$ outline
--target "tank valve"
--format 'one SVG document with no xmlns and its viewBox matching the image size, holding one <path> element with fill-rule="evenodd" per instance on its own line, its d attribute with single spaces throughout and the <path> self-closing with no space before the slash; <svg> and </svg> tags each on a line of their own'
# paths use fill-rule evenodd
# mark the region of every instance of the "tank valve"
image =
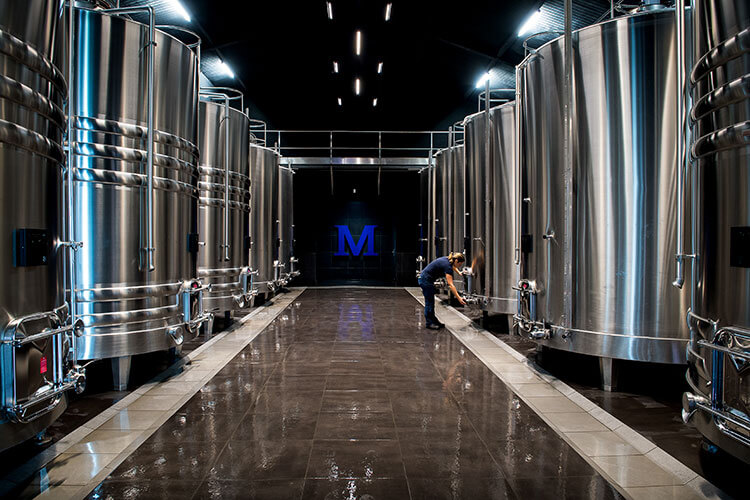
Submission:
<svg viewBox="0 0 750 500">
<path fill-rule="evenodd" d="M 549 329 L 545 328 L 540 330 L 538 329 L 533 330 L 529 333 L 529 337 L 533 340 L 547 340 L 551 338 L 551 333 Z"/>
<path fill-rule="evenodd" d="M 181 345 L 184 341 L 184 337 L 182 334 L 182 327 L 173 327 L 168 329 L 167 333 L 170 336 L 177 346 Z"/>
<path fill-rule="evenodd" d="M 683 408 L 681 412 L 682 419 L 684 423 L 688 423 L 698 409 L 699 405 L 710 405 L 710 402 L 704 397 L 688 392 L 684 392 L 682 399 L 682 404 Z"/>
</svg>

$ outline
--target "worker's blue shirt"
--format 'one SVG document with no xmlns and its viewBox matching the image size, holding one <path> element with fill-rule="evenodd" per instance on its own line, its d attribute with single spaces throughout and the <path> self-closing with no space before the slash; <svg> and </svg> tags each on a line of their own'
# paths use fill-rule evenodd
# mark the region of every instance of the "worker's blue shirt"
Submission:
<svg viewBox="0 0 750 500">
<path fill-rule="evenodd" d="M 434 283 L 437 279 L 444 278 L 447 273 L 452 275 L 453 269 L 448 257 L 439 257 L 426 266 L 420 274 L 420 280 L 430 283 Z"/>
</svg>

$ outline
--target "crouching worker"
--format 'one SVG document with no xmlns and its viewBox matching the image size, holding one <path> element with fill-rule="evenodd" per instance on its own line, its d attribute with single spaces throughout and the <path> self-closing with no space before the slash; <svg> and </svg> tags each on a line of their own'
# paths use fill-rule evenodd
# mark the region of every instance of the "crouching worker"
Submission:
<svg viewBox="0 0 750 500">
<path fill-rule="evenodd" d="M 460 253 L 451 253 L 446 257 L 440 257 L 436 259 L 424 268 L 419 277 L 418 281 L 423 293 L 425 300 L 425 309 L 426 327 L 430 329 L 436 329 L 443 328 L 445 325 L 439 321 L 435 315 L 435 289 L 434 282 L 439 279 L 444 277 L 451 291 L 461 305 L 466 304 L 459 294 L 453 282 L 453 272 L 459 272 L 465 261 L 464 256 Z"/>
</svg>

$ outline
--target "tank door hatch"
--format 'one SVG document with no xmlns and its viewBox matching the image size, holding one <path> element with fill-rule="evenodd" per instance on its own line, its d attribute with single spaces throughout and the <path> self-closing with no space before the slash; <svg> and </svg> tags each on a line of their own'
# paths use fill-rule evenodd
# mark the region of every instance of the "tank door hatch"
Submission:
<svg viewBox="0 0 750 500">
<path fill-rule="evenodd" d="M 13 259 L 14 267 L 27 267 L 43 265 L 47 265 L 50 257 L 51 249 L 51 242 L 49 230 L 39 229 L 21 228 L 13 231 Z"/>
<path fill-rule="evenodd" d="M 750 227 L 731 227 L 730 244 L 730 266 L 733 267 L 750 268 Z"/>
</svg>

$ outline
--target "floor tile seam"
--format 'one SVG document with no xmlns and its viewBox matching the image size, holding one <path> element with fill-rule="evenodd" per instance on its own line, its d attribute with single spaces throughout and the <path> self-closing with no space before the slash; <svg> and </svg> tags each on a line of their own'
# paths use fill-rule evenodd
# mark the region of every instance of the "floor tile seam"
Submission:
<svg viewBox="0 0 750 500">
<path fill-rule="evenodd" d="M 407 491 L 410 499 L 414 498 L 411 492 L 411 486 L 406 468 L 406 466 L 401 441 L 401 437 L 395 419 L 395 412 L 393 408 L 393 402 L 390 390 L 387 390 L 388 398 L 391 410 L 391 415 L 394 427 L 395 440 L 397 444 L 404 474 L 404 478 L 406 482 L 407 486 Z"/>
<path fill-rule="evenodd" d="M 78 491 L 76 498 L 84 498 L 102 481 L 122 463 L 144 442 L 150 437 L 170 418 L 175 414 L 182 405 L 198 392 L 205 384 L 209 380 L 229 362 L 233 356 L 227 356 L 226 362 L 220 366 L 210 371 L 215 373 L 195 383 L 193 388 L 179 398 L 177 402 L 163 412 L 163 416 L 157 419 L 158 424 L 152 428 L 142 431 L 134 439 L 125 449 L 114 457 L 96 476 Z M 286 296 L 275 305 L 279 306 L 277 312 L 269 318 L 255 334 L 251 334 L 246 344 L 237 349 L 238 353 L 256 337 L 297 297 L 303 292 Z M 132 402 L 121 409 L 125 409 L 143 395 L 141 394 L 136 398 Z M 80 439 L 77 443 L 72 443 L 71 446 L 79 443 Z M 58 455 L 51 460 L 57 459 Z M 201 382 L 201 385 L 196 385 Z"/>
<path fill-rule="evenodd" d="M 640 452 L 641 444 L 633 442 L 635 438 L 622 435 L 616 431 L 626 432 L 631 435 L 646 440 L 645 436 L 626 425 L 574 389 L 552 375 L 539 373 L 535 367 L 526 362 L 526 358 L 502 341 L 482 329 L 477 329 L 477 333 L 489 340 L 505 351 L 509 350 L 516 354 L 512 356 L 542 378 L 542 383 L 551 387 L 574 404 L 580 406 L 579 398 L 589 403 L 593 407 L 588 411 L 582 407 L 582 411 L 590 415 L 598 421 L 608 430 L 616 434 L 625 442 L 640 451 L 637 455 L 628 456 L 645 456 L 658 468 L 682 481 L 682 485 L 689 485 L 697 479 L 702 479 L 718 491 L 716 487 L 673 457 L 655 444 L 648 452 Z M 523 395 L 516 390 L 515 386 L 520 384 L 512 384 L 505 381 L 500 371 L 494 367 L 479 353 L 475 347 L 452 328 L 448 327 L 453 336 L 473 352 L 488 369 L 505 383 L 512 392 L 522 400 L 586 461 L 606 479 L 617 488 L 620 493 L 629 498 L 624 486 L 618 483 L 599 467 L 592 456 L 588 455 L 581 449 L 560 429 L 553 423 L 526 398 L 531 397 Z M 471 323 L 470 319 L 452 307 L 443 305 L 444 311 L 458 316 L 467 323 Z M 666 467 L 646 455 L 657 449 L 662 459 L 669 462 Z M 620 425 L 613 429 L 603 418 L 609 421 L 617 421 Z M 418 296 L 410 291 L 412 295 L 418 302 L 423 303 Z M 703 493 L 694 486 L 693 487 L 699 495 Z M 684 481 L 683 477 L 690 478 Z"/>
</svg>

